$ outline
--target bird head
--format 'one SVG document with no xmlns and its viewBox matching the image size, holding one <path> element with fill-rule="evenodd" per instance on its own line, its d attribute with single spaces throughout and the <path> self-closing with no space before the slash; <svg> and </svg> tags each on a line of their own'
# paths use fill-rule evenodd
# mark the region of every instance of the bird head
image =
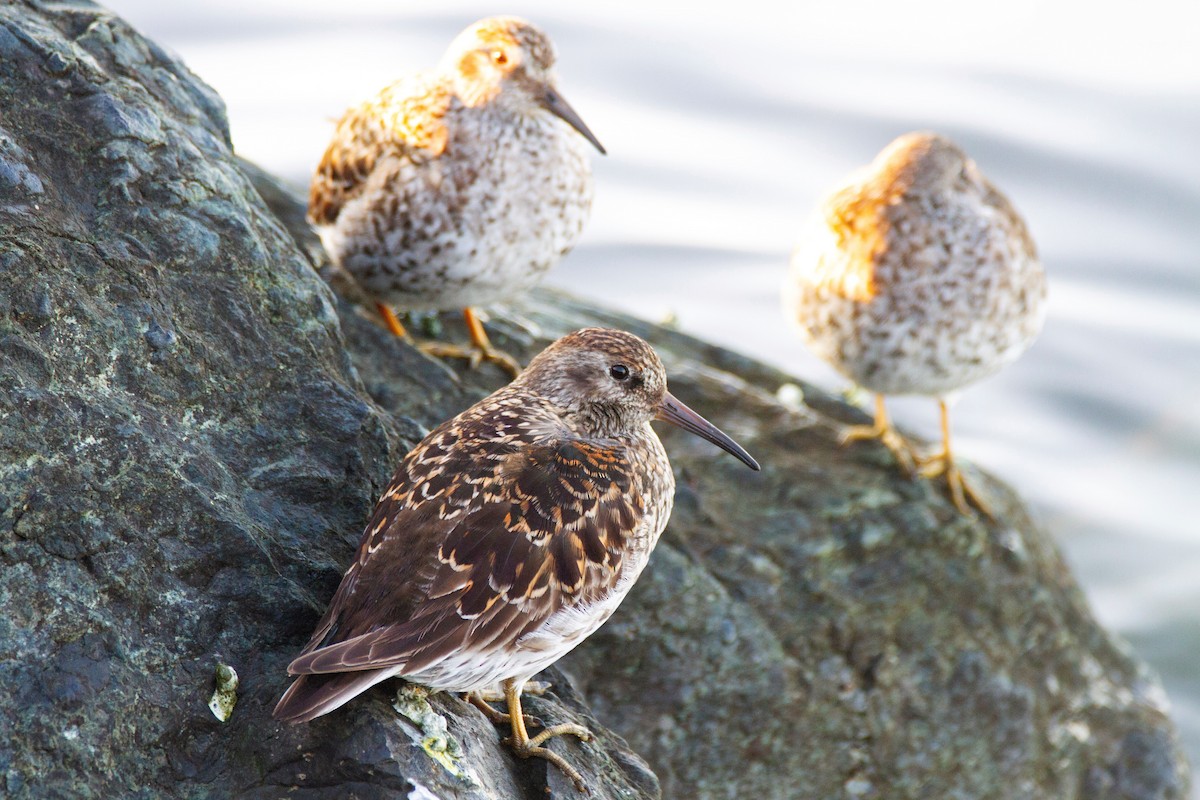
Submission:
<svg viewBox="0 0 1200 800">
<path fill-rule="evenodd" d="M 668 392 L 665 368 L 655 351 L 641 338 L 622 331 L 600 328 L 586 328 L 560 338 L 535 358 L 517 380 L 527 389 L 545 398 L 562 411 L 565 420 L 582 433 L 591 436 L 612 437 L 635 432 L 654 419 L 670 423 L 712 442 L 755 470 L 760 466 L 740 445 Z"/>
<path fill-rule="evenodd" d="M 975 164 L 958 145 L 945 136 L 930 132 L 914 132 L 900 136 L 888 145 L 876 158 L 870 169 L 878 182 L 891 188 L 892 192 L 899 192 L 909 196 L 932 196 L 947 192 L 983 188 L 984 179 Z"/>
<path fill-rule="evenodd" d="M 556 56 L 553 44 L 547 35 L 533 24 L 515 17 L 491 17 L 477 22 L 465 30 L 452 42 L 443 59 L 442 70 L 452 76 L 458 96 L 467 105 L 499 104 L 521 113 L 549 113 L 566 122 L 586 139 L 602 154 L 606 151 L 595 136 L 558 90 L 553 70 Z"/>
</svg>

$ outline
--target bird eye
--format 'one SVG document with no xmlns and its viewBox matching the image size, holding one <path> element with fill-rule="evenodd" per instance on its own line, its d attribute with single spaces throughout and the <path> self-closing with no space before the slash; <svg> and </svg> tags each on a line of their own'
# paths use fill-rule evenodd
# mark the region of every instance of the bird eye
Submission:
<svg viewBox="0 0 1200 800">
<path fill-rule="evenodd" d="M 493 50 L 490 55 L 493 62 L 497 65 L 502 66 L 508 63 L 508 56 L 503 50 Z"/>
<path fill-rule="evenodd" d="M 630 370 L 625 364 L 616 364 L 611 366 L 609 371 L 611 376 L 618 381 L 624 381 L 630 376 Z"/>
</svg>

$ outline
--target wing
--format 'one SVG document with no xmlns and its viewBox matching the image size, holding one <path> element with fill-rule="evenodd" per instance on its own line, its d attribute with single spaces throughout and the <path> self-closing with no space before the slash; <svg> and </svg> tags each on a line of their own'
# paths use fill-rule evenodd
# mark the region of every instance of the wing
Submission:
<svg viewBox="0 0 1200 800">
<path fill-rule="evenodd" d="M 451 104 L 452 94 L 444 82 L 422 76 L 415 76 L 385 88 L 377 97 L 347 111 L 338 124 L 333 138 L 317 168 L 310 186 L 308 216 L 310 223 L 320 226 L 334 223 L 343 207 L 363 190 L 376 167 L 382 160 L 400 158 L 417 162 L 439 156 L 447 146 L 448 132 L 444 117 Z"/>
<path fill-rule="evenodd" d="M 811 233 L 818 250 L 807 262 L 807 281 L 819 292 L 858 302 L 868 302 L 877 294 L 876 271 L 879 255 L 887 249 L 887 229 L 876 209 L 877 198 L 868 187 L 856 180 L 834 192 L 824 203 L 817 218 L 806 231 Z"/>
<path fill-rule="evenodd" d="M 1021 254 L 1034 261 L 1038 259 L 1037 247 L 1029 231 L 1024 219 L 1006 195 L 1001 192 L 989 181 L 984 178 L 983 182 L 984 192 L 983 203 L 999 215 L 1002 222 L 1003 235 L 1015 237 L 1022 251 Z"/>
<path fill-rule="evenodd" d="M 292 674 L 316 674 L 403 666 L 402 675 L 414 673 L 461 649 L 488 649 L 510 643 L 537 629 L 560 608 L 601 598 L 617 583 L 626 543 L 645 515 L 642 497 L 623 445 L 604 446 L 568 438 L 537 445 L 516 445 L 473 452 L 452 436 L 449 443 L 435 439 L 428 447 L 442 451 L 441 459 L 420 454 L 406 460 L 405 477 L 384 496 L 360 547 L 359 556 L 344 579 L 330 609 L 306 651 L 288 666 Z"/>
</svg>

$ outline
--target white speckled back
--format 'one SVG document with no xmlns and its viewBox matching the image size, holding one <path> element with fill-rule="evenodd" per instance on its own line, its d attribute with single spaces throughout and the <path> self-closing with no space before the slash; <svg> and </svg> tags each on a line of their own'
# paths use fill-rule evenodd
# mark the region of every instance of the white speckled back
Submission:
<svg viewBox="0 0 1200 800">
<path fill-rule="evenodd" d="M 1021 355 L 1039 334 L 1045 314 L 1046 285 L 1043 270 L 1024 224 L 1007 199 L 979 175 L 972 162 L 964 161 L 960 177 L 931 191 L 915 191 L 909 186 L 880 188 L 877 175 L 868 171 L 830 195 L 821 211 L 808 222 L 793 253 L 785 291 L 785 307 L 815 353 L 864 388 L 883 394 L 947 395 L 995 372 Z"/>
<path fill-rule="evenodd" d="M 366 190 L 344 207 L 334 224 L 321 229 L 322 240 L 332 256 L 373 298 L 404 310 L 451 309 L 500 301 L 528 290 L 578 241 L 591 209 L 593 185 L 586 140 L 547 112 L 520 114 L 495 106 L 468 107 L 455 102 L 443 118 L 449 135 L 444 152 L 439 157 L 416 161 L 406 155 L 390 155 L 376 165 Z"/>
</svg>

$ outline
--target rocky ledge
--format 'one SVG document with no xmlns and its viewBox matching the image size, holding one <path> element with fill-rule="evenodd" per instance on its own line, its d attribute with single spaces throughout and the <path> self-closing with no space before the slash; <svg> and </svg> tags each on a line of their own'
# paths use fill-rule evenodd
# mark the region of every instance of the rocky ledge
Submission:
<svg viewBox="0 0 1200 800">
<path fill-rule="evenodd" d="M 541 761 L 518 762 L 499 745 L 500 733 L 458 698 L 384 685 L 339 712 L 302 727 L 276 724 L 268 712 L 287 682 L 284 669 L 337 583 L 372 504 L 402 453 L 426 430 L 500 384 L 499 372 L 456 373 L 392 338 L 330 291 L 296 197 L 233 157 L 221 100 L 182 65 L 110 14 L 84 2 L 20 2 L 0 7 L 0 557 L 0 789 L 13 798 L 575 798 L 574 789 Z M 862 415 L 818 390 L 748 359 L 673 332 L 545 291 L 492 317 L 496 340 L 526 357 L 566 330 L 597 323 L 629 329 L 653 341 L 668 363 L 674 392 L 747 445 L 765 466 L 758 476 L 702 443 L 664 432 L 680 480 L 674 516 L 650 567 L 615 619 L 547 676 L 555 688 L 530 706 L 546 721 L 581 721 L 599 734 L 594 743 L 554 742 L 584 772 L 596 798 L 1185 798 L 1188 778 L 1158 683 L 1125 647 L 1097 626 L 1055 548 L 1007 488 L 983 476 L 1001 521 L 965 520 L 929 485 L 900 480 L 882 448 L 837 446 L 837 427 Z M 220 664 L 236 669 L 241 685 L 217 704 L 224 723 L 210 710 Z"/>
</svg>

